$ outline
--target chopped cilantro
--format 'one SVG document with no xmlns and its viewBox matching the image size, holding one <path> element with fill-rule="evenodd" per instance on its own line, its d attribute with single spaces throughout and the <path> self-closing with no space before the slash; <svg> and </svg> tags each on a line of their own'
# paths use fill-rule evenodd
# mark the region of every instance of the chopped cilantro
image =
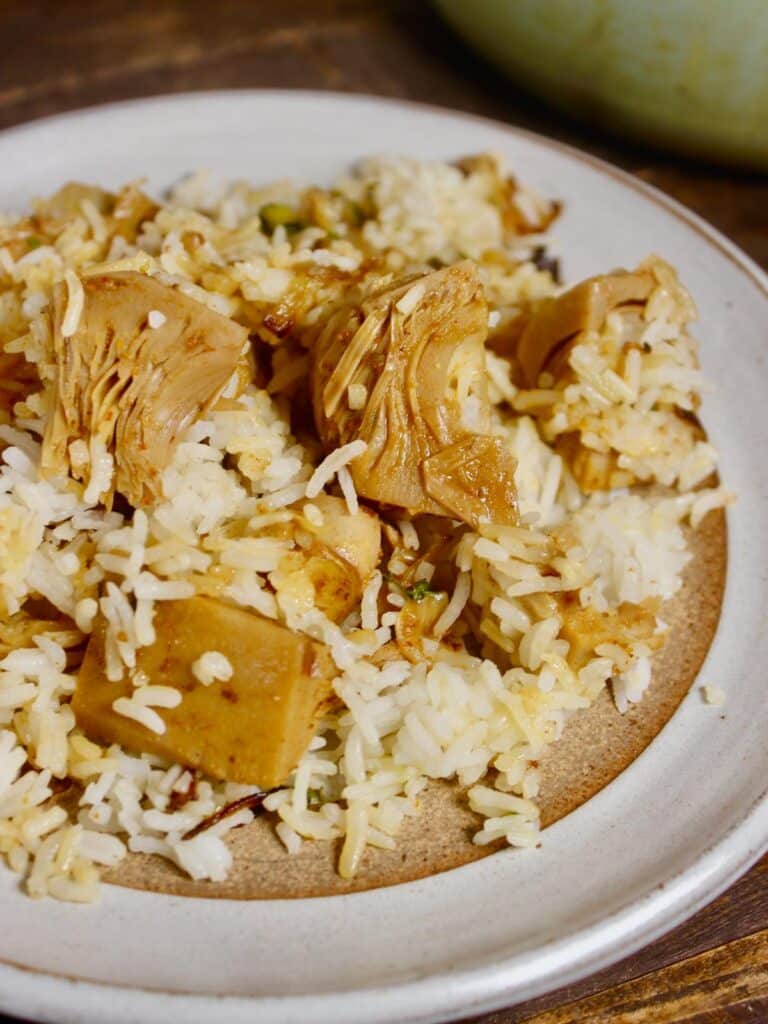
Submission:
<svg viewBox="0 0 768 1024">
<path fill-rule="evenodd" d="M 390 572 L 383 572 L 383 579 L 388 583 L 394 586 L 402 592 L 408 598 L 418 603 L 428 596 L 435 596 L 437 592 L 432 590 L 427 580 L 423 580 L 417 581 L 412 587 L 405 587 Z"/>
<path fill-rule="evenodd" d="M 417 602 L 421 601 L 428 596 L 434 596 L 435 591 L 431 590 L 428 580 L 420 580 L 411 587 L 406 589 L 405 592 L 409 598 Z"/>
</svg>

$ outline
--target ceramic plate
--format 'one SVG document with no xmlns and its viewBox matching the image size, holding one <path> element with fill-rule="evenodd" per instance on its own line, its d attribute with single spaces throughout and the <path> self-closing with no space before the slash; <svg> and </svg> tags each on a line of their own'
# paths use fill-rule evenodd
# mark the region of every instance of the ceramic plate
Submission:
<svg viewBox="0 0 768 1024">
<path fill-rule="evenodd" d="M 725 888 L 768 847 L 768 711 L 763 674 L 768 657 L 768 419 L 765 325 L 768 321 L 768 279 L 743 254 L 686 210 L 614 168 L 542 138 L 465 115 L 373 99 L 304 93 L 241 92 L 180 96 L 94 109 L 25 126 L 0 136 L 0 207 L 11 210 L 73 178 L 111 186 L 142 176 L 160 190 L 191 169 L 206 166 L 222 177 L 328 179 L 358 156 L 375 151 L 443 159 L 489 148 L 503 152 L 520 178 L 566 203 L 556 234 L 568 281 L 659 253 L 676 265 L 700 308 L 699 334 L 704 369 L 717 386 L 704 407 L 704 422 L 721 451 L 724 480 L 740 497 L 729 515 L 729 572 L 720 627 L 700 677 L 669 724 L 629 769 L 591 801 L 546 831 L 539 852 L 507 851 L 432 878 L 387 889 L 323 899 L 245 902 L 186 899 L 107 887 L 100 904 L 85 908 L 25 898 L 10 871 L 0 870 L 0 1009 L 39 1021 L 164 1023 L 170 1020 L 205 1020 L 211 1024 L 427 1022 L 478 1012 L 539 994 L 613 962 L 677 924 Z M 704 704 L 698 686 L 704 682 L 720 685 L 728 695 L 723 709 Z"/>
</svg>

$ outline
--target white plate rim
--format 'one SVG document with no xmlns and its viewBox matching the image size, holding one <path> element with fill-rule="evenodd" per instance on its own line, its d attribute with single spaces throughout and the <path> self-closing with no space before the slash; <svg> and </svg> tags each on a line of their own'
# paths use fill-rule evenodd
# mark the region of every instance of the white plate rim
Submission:
<svg viewBox="0 0 768 1024">
<path fill-rule="evenodd" d="M 0 992 L 6 1013 L 33 1014 L 41 1020 L 100 1024 L 106 1005 L 114 1022 L 157 1024 L 181 1017 L 236 1024 L 258 1020 L 311 1019 L 353 1024 L 395 1020 L 408 1024 L 420 1024 L 494 1010 L 509 1003 L 513 986 L 516 1003 L 590 975 L 630 954 L 677 926 L 723 892 L 768 850 L 768 785 L 740 820 L 687 867 L 593 925 L 564 934 L 556 940 L 513 958 L 459 971 L 448 971 L 385 987 L 365 987 L 318 995 L 256 998 L 224 995 L 200 995 L 87 981 L 0 960 Z M 436 117 L 469 120 L 554 150 L 587 165 L 645 197 L 693 230 L 743 272 L 768 300 L 768 274 L 726 236 L 694 212 L 655 187 L 603 159 L 536 132 L 480 115 L 427 103 L 366 94 L 298 89 L 229 89 L 174 93 L 102 104 L 35 119 L 1 131 L 2 142 L 114 111 L 211 101 L 220 103 L 236 97 L 285 98 L 316 102 L 320 96 L 335 104 L 365 101 L 374 106 L 420 110 Z M 368 1006 L 363 1013 L 360 997 L 364 997 Z"/>
</svg>

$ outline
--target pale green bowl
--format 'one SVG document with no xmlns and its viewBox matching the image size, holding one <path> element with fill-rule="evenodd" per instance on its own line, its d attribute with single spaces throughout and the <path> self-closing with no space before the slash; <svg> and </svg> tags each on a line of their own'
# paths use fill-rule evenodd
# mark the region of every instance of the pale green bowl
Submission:
<svg viewBox="0 0 768 1024">
<path fill-rule="evenodd" d="M 768 170 L 768 0 L 434 0 L 455 28 L 497 65 L 554 103 L 587 119 L 673 149 L 715 160 Z"/>
</svg>

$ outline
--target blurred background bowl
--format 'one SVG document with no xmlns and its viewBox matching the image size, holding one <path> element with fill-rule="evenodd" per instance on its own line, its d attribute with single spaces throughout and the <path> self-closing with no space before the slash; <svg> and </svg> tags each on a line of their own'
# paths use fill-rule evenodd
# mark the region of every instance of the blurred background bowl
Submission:
<svg viewBox="0 0 768 1024">
<path fill-rule="evenodd" d="M 768 169 L 768 0 L 435 0 L 436 6 L 470 43 L 505 71 L 558 106 L 609 129 L 693 155 L 763 170 Z"/>
</svg>

